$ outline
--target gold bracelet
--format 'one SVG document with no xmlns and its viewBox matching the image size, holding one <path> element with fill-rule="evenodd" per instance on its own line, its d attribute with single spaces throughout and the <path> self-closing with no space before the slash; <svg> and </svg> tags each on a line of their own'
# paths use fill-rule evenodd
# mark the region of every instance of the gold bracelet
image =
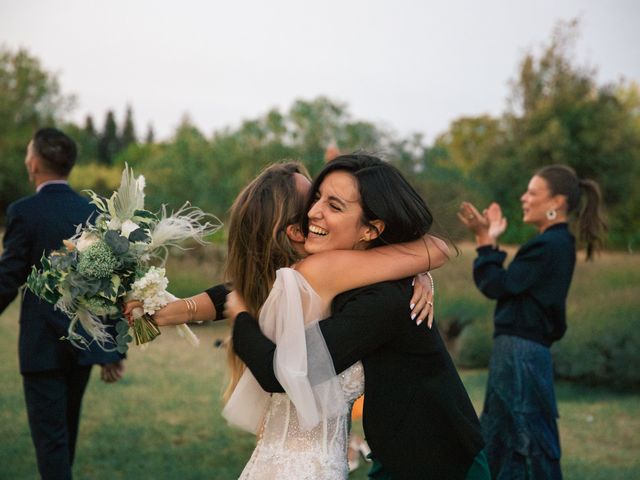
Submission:
<svg viewBox="0 0 640 480">
<path fill-rule="evenodd" d="M 188 317 L 187 318 L 187 322 L 192 322 L 195 318 L 195 316 L 198 310 L 198 307 L 196 301 L 192 298 L 183 298 L 182 301 L 186 304 Z"/>
</svg>

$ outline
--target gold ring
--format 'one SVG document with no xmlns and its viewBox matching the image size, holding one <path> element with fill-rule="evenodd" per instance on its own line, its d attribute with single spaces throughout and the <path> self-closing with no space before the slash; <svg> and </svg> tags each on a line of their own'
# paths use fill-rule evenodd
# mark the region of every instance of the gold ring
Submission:
<svg viewBox="0 0 640 480">
<path fill-rule="evenodd" d="M 467 218 L 470 220 L 474 218 L 474 216 L 473 215 L 469 215 Z"/>
</svg>

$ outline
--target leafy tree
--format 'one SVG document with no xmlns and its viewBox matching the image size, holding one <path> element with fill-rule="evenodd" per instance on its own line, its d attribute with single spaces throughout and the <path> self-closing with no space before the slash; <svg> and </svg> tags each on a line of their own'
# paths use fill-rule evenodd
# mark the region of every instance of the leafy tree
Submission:
<svg viewBox="0 0 640 480">
<path fill-rule="evenodd" d="M 24 49 L 13 50 L 0 46 L 0 216 L 3 216 L 9 203 L 31 192 L 28 182 L 24 162 L 26 147 L 35 130 L 44 126 L 51 126 L 60 122 L 73 105 L 75 99 L 71 96 L 65 96 L 61 92 L 57 76 L 47 71 L 38 59 Z"/>
<path fill-rule="evenodd" d="M 443 158 L 465 173 L 470 182 L 470 186 L 502 204 L 511 224 L 504 241 L 520 242 L 533 233 L 531 229 L 522 225 L 519 198 L 530 175 L 543 166 L 554 163 L 564 163 L 573 167 L 579 176 L 597 180 L 602 186 L 611 221 L 611 241 L 620 246 L 632 243 L 640 230 L 638 216 L 628 218 L 637 197 L 634 187 L 639 183 L 640 141 L 638 134 L 638 119 L 637 86 L 621 83 L 617 85 L 597 85 L 594 69 L 575 64 L 573 51 L 578 34 L 578 22 L 558 23 L 549 43 L 538 56 L 529 52 L 522 60 L 517 78 L 513 81 L 509 107 L 499 120 L 490 117 L 462 118 L 453 123 L 448 132 L 437 140 L 436 145 L 446 152 Z"/>
<path fill-rule="evenodd" d="M 98 158 L 98 146 L 99 136 L 95 129 L 92 116 L 88 114 L 85 119 L 84 127 L 80 127 L 72 123 L 66 124 L 64 128 L 65 132 L 75 140 L 78 146 L 78 164 L 84 164 L 96 162 Z"/>
<path fill-rule="evenodd" d="M 444 149 L 446 160 L 463 173 L 467 175 L 471 173 L 475 167 L 485 160 L 489 159 L 502 139 L 499 119 L 486 115 L 475 117 L 463 117 L 453 121 L 447 132 L 437 138 L 435 144 Z"/>
</svg>

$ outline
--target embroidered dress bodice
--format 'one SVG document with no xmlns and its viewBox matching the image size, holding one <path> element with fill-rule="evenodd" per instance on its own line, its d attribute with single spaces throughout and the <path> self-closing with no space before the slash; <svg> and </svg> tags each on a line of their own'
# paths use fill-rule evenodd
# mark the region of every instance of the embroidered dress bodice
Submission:
<svg viewBox="0 0 640 480">
<path fill-rule="evenodd" d="M 337 375 L 337 384 L 344 400 L 340 405 L 340 410 L 329 415 L 322 415 L 319 423 L 311 428 L 306 428 L 300 424 L 298 413 L 294 404 L 287 393 L 273 393 L 269 398 L 260 428 L 256 448 L 239 478 L 245 480 L 265 479 L 294 480 L 344 480 L 348 477 L 347 449 L 351 418 L 351 408 L 356 399 L 364 393 L 364 370 L 359 362 Z M 287 275 L 278 275 L 271 294 L 263 307 L 263 311 L 277 310 L 288 307 L 282 305 L 283 289 L 302 289 L 308 294 L 311 287 L 299 273 L 291 269 L 281 269 Z M 319 302 L 314 308 L 304 308 L 304 321 L 306 326 L 328 316 L 330 307 Z"/>
</svg>

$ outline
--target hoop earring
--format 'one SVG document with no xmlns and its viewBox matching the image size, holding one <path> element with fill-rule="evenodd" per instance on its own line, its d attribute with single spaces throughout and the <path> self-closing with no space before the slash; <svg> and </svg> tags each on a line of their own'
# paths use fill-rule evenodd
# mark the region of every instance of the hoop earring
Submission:
<svg viewBox="0 0 640 480">
<path fill-rule="evenodd" d="M 546 211 L 546 215 L 547 219 L 551 221 L 555 220 L 557 216 L 557 212 L 555 209 L 551 209 Z"/>
</svg>

